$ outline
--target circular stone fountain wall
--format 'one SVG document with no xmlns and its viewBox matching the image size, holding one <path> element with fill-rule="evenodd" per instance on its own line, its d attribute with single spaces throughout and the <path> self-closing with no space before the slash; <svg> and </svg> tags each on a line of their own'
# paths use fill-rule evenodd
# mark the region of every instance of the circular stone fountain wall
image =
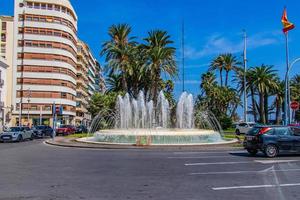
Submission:
<svg viewBox="0 0 300 200">
<path fill-rule="evenodd" d="M 194 109 L 193 96 L 185 92 L 180 96 L 176 109 L 176 127 L 172 129 L 170 121 L 172 117 L 170 113 L 169 103 L 162 92 L 160 92 L 157 103 L 154 107 L 153 101 L 145 101 L 146 98 L 143 92 L 141 92 L 136 99 L 127 94 L 123 97 L 119 96 L 116 103 L 117 107 L 115 112 L 108 111 L 99 113 L 94 119 L 91 125 L 90 134 L 87 138 L 78 139 L 82 142 L 106 144 L 129 145 L 136 145 L 140 146 L 149 145 L 192 145 L 215 144 L 228 143 L 228 141 L 224 141 L 221 136 L 222 131 L 218 121 L 214 116 L 214 115 L 207 112 L 194 113 Z M 105 128 L 105 126 L 111 128 L 109 129 Z"/>
</svg>

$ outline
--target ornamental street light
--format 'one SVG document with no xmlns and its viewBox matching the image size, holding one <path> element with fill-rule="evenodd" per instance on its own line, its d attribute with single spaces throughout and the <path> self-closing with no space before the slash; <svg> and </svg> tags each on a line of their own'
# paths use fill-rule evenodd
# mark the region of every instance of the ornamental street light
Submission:
<svg viewBox="0 0 300 200">
<path fill-rule="evenodd" d="M 290 87 L 289 76 L 292 68 L 293 68 L 294 65 L 300 61 L 300 57 L 298 58 L 297 58 L 290 64 L 286 74 L 286 81 L 285 79 L 286 85 L 286 97 L 285 101 L 286 99 L 285 106 L 286 108 L 285 113 L 287 114 L 285 114 L 288 119 L 286 120 L 288 120 L 288 124 L 285 125 L 287 125 L 291 123 L 291 119 L 290 104 L 291 101 L 289 100 L 291 99 L 290 94 L 291 96 Z"/>
</svg>

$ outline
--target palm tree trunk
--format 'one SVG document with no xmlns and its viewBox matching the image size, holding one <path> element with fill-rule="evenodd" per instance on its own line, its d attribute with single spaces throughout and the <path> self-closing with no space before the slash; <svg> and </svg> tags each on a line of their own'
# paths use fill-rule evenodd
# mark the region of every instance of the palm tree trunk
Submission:
<svg viewBox="0 0 300 200">
<path fill-rule="evenodd" d="M 226 71 L 226 74 L 225 85 L 227 88 L 228 82 L 229 71 Z"/>
<path fill-rule="evenodd" d="M 220 71 L 220 82 L 222 88 L 223 85 L 223 80 L 222 73 L 222 69 L 220 69 L 219 73 Z"/>
<path fill-rule="evenodd" d="M 269 121 L 269 115 L 268 117 L 269 111 L 268 98 L 268 94 L 265 94 L 264 97 L 264 104 L 265 118 L 267 124 Z"/>
<path fill-rule="evenodd" d="M 251 97 L 252 103 L 252 107 L 253 113 L 254 121 L 257 122 L 257 114 L 256 103 L 255 98 L 254 89 L 251 85 L 250 87 Z"/>
<path fill-rule="evenodd" d="M 280 125 L 281 119 L 281 104 L 278 99 L 277 97 L 276 99 L 276 124 L 279 125 Z"/>
<path fill-rule="evenodd" d="M 264 101 L 264 95 L 265 94 L 261 93 L 259 95 L 259 103 L 260 117 L 260 121 L 262 124 L 266 124 L 265 112 Z"/>
<path fill-rule="evenodd" d="M 128 92 L 127 80 L 126 79 L 126 74 L 125 70 L 123 70 L 122 75 L 122 87 L 125 92 Z"/>
</svg>

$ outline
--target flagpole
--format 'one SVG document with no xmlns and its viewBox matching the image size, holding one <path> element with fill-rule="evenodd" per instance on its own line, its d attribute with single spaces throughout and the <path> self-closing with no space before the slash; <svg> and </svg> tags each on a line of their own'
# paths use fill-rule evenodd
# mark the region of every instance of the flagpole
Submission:
<svg viewBox="0 0 300 200">
<path fill-rule="evenodd" d="M 184 93 L 185 91 L 185 43 L 184 38 L 185 40 L 184 36 L 185 38 L 185 31 L 184 18 L 182 21 L 182 89 Z"/>
<path fill-rule="evenodd" d="M 245 30 L 244 31 L 244 51 L 243 55 L 244 59 L 243 57 L 244 63 L 244 87 L 243 85 L 244 89 L 244 122 L 247 122 L 248 120 L 247 114 L 248 110 L 247 112 L 248 107 L 247 102 L 247 87 L 246 89 L 247 85 L 246 81 L 247 65 L 247 34 Z"/>
<path fill-rule="evenodd" d="M 289 78 L 288 74 L 289 70 L 289 54 L 288 37 L 288 32 L 285 33 L 286 47 L 286 68 L 285 85 L 285 100 L 284 109 L 285 109 L 284 113 L 285 125 L 288 125 L 289 123 L 289 102 L 288 98 L 289 94 L 288 96 L 289 90 L 288 92 L 289 88 L 288 86 L 289 84 Z"/>
</svg>

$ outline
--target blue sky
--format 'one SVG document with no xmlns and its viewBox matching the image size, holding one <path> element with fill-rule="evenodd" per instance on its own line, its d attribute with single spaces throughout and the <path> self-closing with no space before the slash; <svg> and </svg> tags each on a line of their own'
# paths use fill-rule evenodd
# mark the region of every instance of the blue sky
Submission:
<svg viewBox="0 0 300 200">
<path fill-rule="evenodd" d="M 77 1 L 73 0 L 72 3 L 77 13 L 79 20 L 78 24 L 79 36 L 82 40 L 88 43 L 96 57 L 103 63 L 103 58 L 100 58 L 99 54 L 103 41 L 107 40 L 107 30 L 110 25 L 117 23 L 127 23 L 131 25 L 133 29 L 133 35 L 137 36 L 141 38 L 145 37 L 148 31 L 154 29 L 162 29 L 168 31 L 175 42 L 175 47 L 180 48 L 181 30 L 181 20 L 185 19 L 186 33 L 185 37 L 186 49 L 186 89 L 195 95 L 199 93 L 199 82 L 201 74 L 206 71 L 211 60 L 220 53 L 233 52 L 236 56 L 241 57 L 243 48 L 242 33 L 242 29 L 246 29 L 249 36 L 248 47 L 248 54 L 249 66 L 261 65 L 263 63 L 273 65 L 280 71 L 280 76 L 283 77 L 285 68 L 285 48 L 284 37 L 281 31 L 281 23 L 280 21 L 284 5 L 287 5 L 289 20 L 295 23 L 296 29 L 290 32 L 290 54 L 291 60 L 300 56 L 300 17 L 299 13 L 300 3 L 298 0 L 254 0 L 250 1 L 234 0 L 212 0 L 208 1 L 200 0 L 116 0 L 112 1 L 96 0 L 84 0 Z M 0 0 L 0 15 L 13 15 L 13 0 Z M 176 97 L 181 91 L 181 79 L 176 80 Z M 293 69 L 292 74 L 300 73 L 300 64 Z M 177 58 L 180 59 L 180 53 Z"/>
</svg>

